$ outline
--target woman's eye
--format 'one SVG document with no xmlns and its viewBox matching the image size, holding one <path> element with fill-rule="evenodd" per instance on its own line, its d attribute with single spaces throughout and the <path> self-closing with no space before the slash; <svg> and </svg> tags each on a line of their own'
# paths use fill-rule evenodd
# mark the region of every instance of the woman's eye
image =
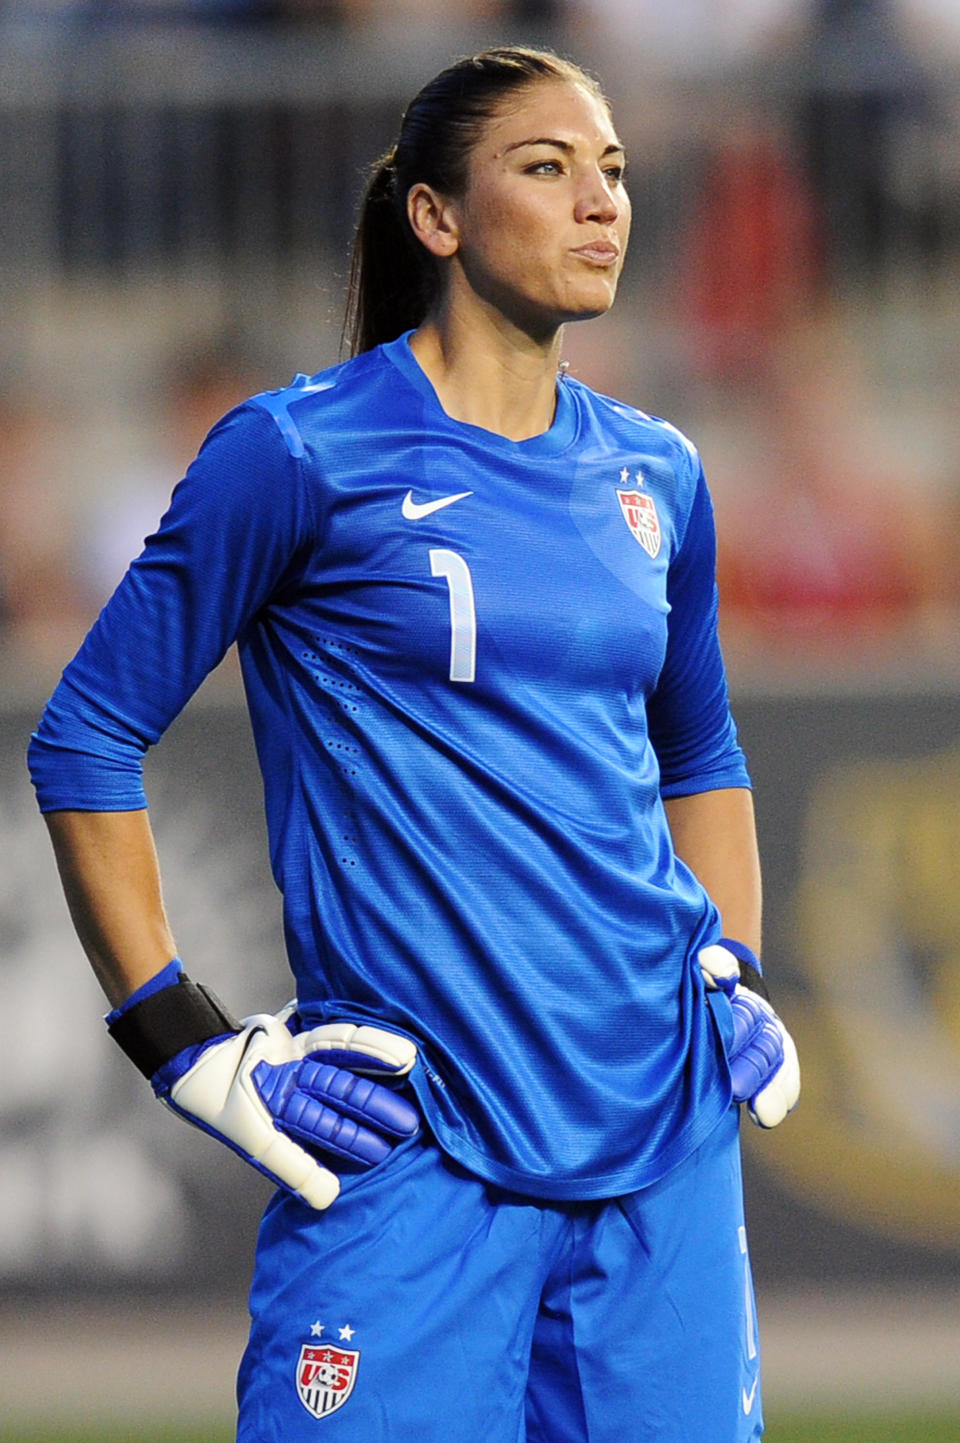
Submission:
<svg viewBox="0 0 960 1443">
<path fill-rule="evenodd" d="M 611 182 L 619 184 L 624 180 L 625 167 L 621 165 L 605 167 L 604 173 Z"/>
<path fill-rule="evenodd" d="M 534 162 L 528 169 L 528 173 L 533 174 L 558 174 L 562 172 L 562 163 L 557 159 Z"/>
</svg>

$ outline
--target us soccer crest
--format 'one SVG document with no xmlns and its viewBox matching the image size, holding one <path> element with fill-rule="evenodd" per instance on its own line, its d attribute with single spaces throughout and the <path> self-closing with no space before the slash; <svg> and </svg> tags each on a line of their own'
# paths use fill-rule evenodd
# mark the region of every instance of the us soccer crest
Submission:
<svg viewBox="0 0 960 1443">
<path fill-rule="evenodd" d="M 305 1408 L 316 1418 L 320 1419 L 328 1416 L 343 1406 L 351 1395 L 356 1381 L 360 1351 L 330 1346 L 305 1345 L 301 1347 L 297 1368 L 297 1393 Z"/>
<path fill-rule="evenodd" d="M 618 488 L 617 493 L 623 515 L 632 534 L 652 559 L 656 559 L 660 551 L 662 536 L 658 514 L 653 497 L 647 493 L 637 490 L 623 490 Z"/>
</svg>

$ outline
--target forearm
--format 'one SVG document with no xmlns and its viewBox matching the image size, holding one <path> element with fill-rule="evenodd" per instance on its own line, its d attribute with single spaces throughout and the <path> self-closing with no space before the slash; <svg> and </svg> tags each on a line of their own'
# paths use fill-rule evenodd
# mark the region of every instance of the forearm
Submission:
<svg viewBox="0 0 960 1443">
<path fill-rule="evenodd" d="M 164 911 L 156 851 L 147 811 L 117 812 L 51 811 L 46 817 L 69 910 L 79 938 L 112 1008 L 118 1005 L 173 958 L 177 951 Z"/>
<path fill-rule="evenodd" d="M 740 940 L 760 955 L 762 899 L 761 880 L 752 795 L 747 788 L 729 788 L 670 799 L 665 804 L 676 852 L 700 880 L 720 912 L 724 935 Z"/>
</svg>

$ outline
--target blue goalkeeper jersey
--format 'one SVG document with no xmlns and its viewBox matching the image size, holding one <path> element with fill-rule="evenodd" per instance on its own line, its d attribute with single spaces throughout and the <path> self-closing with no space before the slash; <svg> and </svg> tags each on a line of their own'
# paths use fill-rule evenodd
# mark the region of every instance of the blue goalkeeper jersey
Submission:
<svg viewBox="0 0 960 1443">
<path fill-rule="evenodd" d="M 236 639 L 264 784 L 273 873 L 283 896 L 286 944 L 306 1018 L 370 1020 L 409 1034 L 422 1049 L 412 1082 L 440 1145 L 473 1172 L 518 1192 L 555 1199 L 613 1196 L 652 1182 L 701 1143 L 730 1104 L 729 1076 L 694 958 L 720 932 L 716 908 L 673 850 L 661 798 L 750 784 L 730 712 L 717 635 L 712 512 L 697 452 L 676 429 L 561 376 L 551 430 L 523 443 L 450 419 L 403 338 L 236 408 L 214 428 L 151 536 L 61 679 L 30 748 L 41 809 L 128 810 L 144 807 L 141 758 Z"/>
</svg>

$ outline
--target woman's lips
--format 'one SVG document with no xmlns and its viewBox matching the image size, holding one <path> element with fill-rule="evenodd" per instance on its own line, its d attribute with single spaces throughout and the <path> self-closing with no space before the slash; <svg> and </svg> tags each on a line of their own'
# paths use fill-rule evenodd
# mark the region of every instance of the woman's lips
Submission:
<svg viewBox="0 0 960 1443">
<path fill-rule="evenodd" d="M 611 266 L 618 261 L 620 252 L 618 247 L 610 242 L 596 241 L 574 249 L 573 254 L 595 265 L 602 266 Z"/>
</svg>

